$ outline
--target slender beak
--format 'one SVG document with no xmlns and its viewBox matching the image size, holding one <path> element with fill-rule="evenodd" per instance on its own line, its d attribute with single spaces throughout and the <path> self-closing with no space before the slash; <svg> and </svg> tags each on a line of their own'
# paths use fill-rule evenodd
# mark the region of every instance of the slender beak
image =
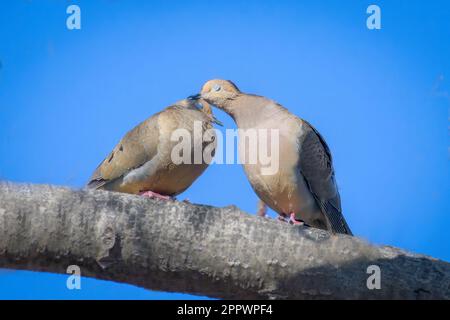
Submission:
<svg viewBox="0 0 450 320">
<path fill-rule="evenodd" d="M 212 120 L 212 122 L 220 126 L 223 126 L 223 123 L 214 116 L 211 116 Z"/>
<path fill-rule="evenodd" d="M 197 94 L 193 95 L 190 96 L 186 98 L 189 100 L 197 100 L 201 98 L 201 94 Z"/>
<path fill-rule="evenodd" d="M 212 114 L 208 114 L 208 116 L 212 122 L 220 126 L 223 126 L 223 123 L 219 120 L 213 115 Z M 192 95 L 188 97 L 187 96 L 187 100 L 196 101 L 202 98 L 201 95 L 202 94 L 194 94 L 196 95 Z"/>
</svg>

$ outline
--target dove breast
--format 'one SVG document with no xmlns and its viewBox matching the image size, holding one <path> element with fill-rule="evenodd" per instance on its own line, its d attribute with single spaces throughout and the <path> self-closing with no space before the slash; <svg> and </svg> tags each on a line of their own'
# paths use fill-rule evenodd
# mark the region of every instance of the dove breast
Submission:
<svg viewBox="0 0 450 320">
<path fill-rule="evenodd" d="M 246 175 L 256 194 L 270 207 L 275 211 L 283 215 L 287 215 L 293 212 L 302 212 L 302 220 L 314 226 L 316 221 L 322 214 L 304 179 L 298 169 L 299 157 L 301 157 L 298 151 L 301 138 L 305 133 L 302 120 L 291 114 L 284 112 L 273 112 L 269 117 L 257 118 L 253 118 L 252 123 L 248 124 L 243 124 L 244 127 L 251 127 L 258 130 L 260 129 L 268 131 L 268 138 L 257 142 L 266 144 L 266 150 L 271 150 L 270 130 L 274 130 L 278 132 L 278 146 L 274 146 L 274 151 L 278 153 L 278 158 L 271 155 L 272 161 L 278 161 L 277 168 L 273 174 L 262 174 L 262 168 L 267 166 L 258 160 L 256 164 L 252 164 L 247 161 L 242 161 Z M 239 151 L 241 155 L 246 154 L 244 159 L 249 160 L 249 143 L 244 143 L 240 138 Z M 263 136 L 258 136 L 259 140 Z"/>
</svg>

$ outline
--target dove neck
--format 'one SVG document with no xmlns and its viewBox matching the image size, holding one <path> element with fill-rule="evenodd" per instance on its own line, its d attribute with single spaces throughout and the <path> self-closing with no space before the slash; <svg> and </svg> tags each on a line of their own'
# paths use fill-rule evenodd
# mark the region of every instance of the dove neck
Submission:
<svg viewBox="0 0 450 320">
<path fill-rule="evenodd" d="M 235 121 L 239 128 L 250 128 L 265 122 L 269 118 L 277 117 L 281 110 L 271 101 L 260 96 L 252 95 L 241 95 L 233 99 L 228 101 L 224 109 Z"/>
</svg>

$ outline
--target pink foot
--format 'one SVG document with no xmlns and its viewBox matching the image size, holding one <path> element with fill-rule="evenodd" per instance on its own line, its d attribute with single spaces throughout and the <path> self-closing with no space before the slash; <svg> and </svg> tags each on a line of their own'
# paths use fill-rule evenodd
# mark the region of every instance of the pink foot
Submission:
<svg viewBox="0 0 450 320">
<path fill-rule="evenodd" d="M 259 200 L 258 203 L 258 208 L 257 215 L 261 217 L 265 217 L 267 214 L 267 205 L 261 200 Z"/>
<path fill-rule="evenodd" d="M 139 193 L 139 195 L 151 198 L 155 198 L 165 200 L 170 200 L 171 198 L 172 197 L 163 195 L 150 191 L 146 191 L 144 192 Z"/>
<path fill-rule="evenodd" d="M 304 225 L 304 222 L 303 221 L 299 221 L 295 219 L 295 215 L 296 214 L 292 213 L 290 214 L 290 218 L 289 222 L 294 225 Z"/>
<path fill-rule="evenodd" d="M 260 209 L 257 211 L 257 215 L 261 217 L 265 217 L 267 213 L 265 212 L 267 212 L 265 208 L 264 209 Z"/>
</svg>

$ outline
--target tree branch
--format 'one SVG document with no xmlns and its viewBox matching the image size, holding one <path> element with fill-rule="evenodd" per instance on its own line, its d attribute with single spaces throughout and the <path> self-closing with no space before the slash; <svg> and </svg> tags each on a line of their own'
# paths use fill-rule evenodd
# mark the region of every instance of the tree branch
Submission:
<svg viewBox="0 0 450 320">
<path fill-rule="evenodd" d="M 247 214 L 232 206 L 223 208 L 189 204 L 173 201 L 164 202 L 131 195 L 101 191 L 79 190 L 43 185 L 26 185 L 1 182 L 0 187 L 0 267 L 65 273 L 68 265 L 75 264 L 81 267 L 82 275 L 132 284 L 155 290 L 190 293 L 220 298 L 243 299 L 253 298 L 328 299 L 450 299 L 450 264 L 422 255 L 412 254 L 396 248 L 373 246 L 358 238 L 341 235 L 332 236 L 322 230 L 293 226 L 276 221 Z M 369 290 L 366 285 L 368 265 L 378 265 L 381 270 L 381 289 Z"/>
</svg>

